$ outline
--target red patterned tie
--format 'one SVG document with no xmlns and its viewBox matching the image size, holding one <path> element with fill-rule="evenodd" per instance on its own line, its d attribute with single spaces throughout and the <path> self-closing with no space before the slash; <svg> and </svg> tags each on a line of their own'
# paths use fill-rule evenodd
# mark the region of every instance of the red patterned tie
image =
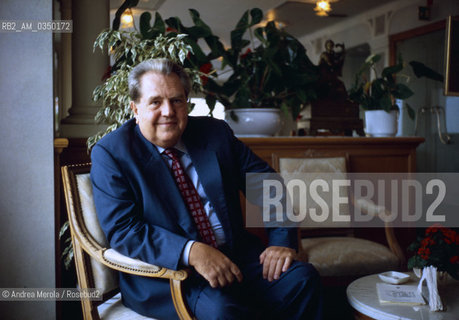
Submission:
<svg viewBox="0 0 459 320">
<path fill-rule="evenodd" d="M 209 245 L 217 248 L 217 245 L 214 233 L 211 227 L 210 223 L 199 195 L 196 189 L 188 176 L 183 169 L 178 156 L 178 151 L 174 148 L 168 148 L 164 150 L 165 154 L 172 159 L 172 171 L 178 187 L 186 204 L 188 209 L 192 216 L 196 224 L 197 228 L 202 240 Z"/>
</svg>

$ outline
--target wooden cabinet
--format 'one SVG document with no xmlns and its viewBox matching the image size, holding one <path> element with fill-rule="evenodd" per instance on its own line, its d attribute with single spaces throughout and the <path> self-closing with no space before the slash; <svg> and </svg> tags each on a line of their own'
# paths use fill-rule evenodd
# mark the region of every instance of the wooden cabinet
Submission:
<svg viewBox="0 0 459 320">
<path fill-rule="evenodd" d="M 242 138 L 241 140 L 246 144 L 260 157 L 272 165 L 273 156 L 279 158 L 283 157 L 316 156 L 341 156 L 345 154 L 348 160 L 349 172 L 360 173 L 416 172 L 416 148 L 423 142 L 425 138 L 416 137 L 373 138 L 365 137 L 274 137 L 272 138 Z M 361 228 L 355 231 L 355 236 L 374 241 L 387 245 L 385 238 L 384 228 Z M 415 228 L 396 228 L 395 233 L 401 248 L 406 248 L 416 236 Z M 263 230 L 254 228 L 253 233 L 264 239 Z"/>
<path fill-rule="evenodd" d="M 314 153 L 321 154 L 334 155 L 346 153 L 349 160 L 349 172 L 363 173 L 366 172 L 370 173 L 399 172 L 416 172 L 416 147 L 425 140 L 420 137 L 368 138 L 370 137 L 274 137 L 272 138 L 241 138 L 241 140 L 251 148 L 256 154 L 269 163 L 272 164 L 273 153 L 279 157 L 296 156 L 303 154 L 313 155 Z"/>
</svg>

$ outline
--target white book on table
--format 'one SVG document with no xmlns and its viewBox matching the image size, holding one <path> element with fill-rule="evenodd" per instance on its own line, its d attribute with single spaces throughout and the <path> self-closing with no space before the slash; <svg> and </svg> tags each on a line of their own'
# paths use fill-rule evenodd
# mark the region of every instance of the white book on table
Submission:
<svg viewBox="0 0 459 320">
<path fill-rule="evenodd" d="M 376 285 L 378 296 L 380 303 L 404 304 L 409 305 L 422 305 L 426 304 L 421 294 L 417 290 L 417 286 L 413 285 L 395 285 L 383 283 L 377 283 Z"/>
</svg>

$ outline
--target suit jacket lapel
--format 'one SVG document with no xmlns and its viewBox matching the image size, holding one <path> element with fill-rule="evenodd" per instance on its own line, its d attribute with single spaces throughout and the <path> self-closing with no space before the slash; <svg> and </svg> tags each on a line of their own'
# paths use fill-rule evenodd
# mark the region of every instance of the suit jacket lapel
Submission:
<svg viewBox="0 0 459 320">
<path fill-rule="evenodd" d="M 167 214 L 174 215 L 171 221 L 175 221 L 180 228 L 184 230 L 185 233 L 193 239 L 199 239 L 198 233 L 194 222 L 188 211 L 169 168 L 166 164 L 156 147 L 144 138 L 137 125 L 136 132 L 142 146 L 141 160 L 145 161 L 145 172 L 147 176 L 146 179 L 151 179 L 154 186 L 153 190 L 159 190 L 163 196 L 161 196 L 162 201 L 161 206 L 167 210 Z"/>
</svg>

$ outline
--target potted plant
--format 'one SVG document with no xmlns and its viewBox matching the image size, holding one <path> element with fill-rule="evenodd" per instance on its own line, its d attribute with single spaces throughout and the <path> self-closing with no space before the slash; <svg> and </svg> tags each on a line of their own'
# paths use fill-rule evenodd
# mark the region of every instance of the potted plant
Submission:
<svg viewBox="0 0 459 320">
<path fill-rule="evenodd" d="M 379 75 L 376 66 L 377 62 L 381 59 L 381 55 L 370 55 L 366 60 L 355 77 L 355 81 L 353 86 L 349 91 L 349 98 L 360 105 L 365 112 L 365 121 L 366 133 L 371 136 L 381 137 L 388 136 L 395 136 L 397 130 L 398 108 L 395 103 L 395 99 L 404 100 L 412 96 L 413 92 L 404 84 L 396 81 L 396 75 L 404 68 L 403 60 L 399 57 L 397 65 L 385 67 Z M 414 118 L 414 111 L 407 103 L 406 105 L 409 117 Z M 373 79 L 368 79 L 368 72 L 373 73 Z"/>
<path fill-rule="evenodd" d="M 273 135 L 279 127 L 261 133 L 259 126 L 269 121 L 278 126 L 281 120 L 267 120 L 267 113 L 279 115 L 280 110 L 296 119 L 303 106 L 316 97 L 315 86 L 318 76 L 317 67 L 308 59 L 304 46 L 295 38 L 283 30 L 277 27 L 275 21 L 270 21 L 264 26 L 260 26 L 263 16 L 263 12 L 256 8 L 245 12 L 231 33 L 231 47 L 225 49 L 222 45 L 215 56 L 221 56 L 222 66 L 221 76 L 229 73 L 223 82 L 211 77 L 206 81 L 204 88 L 206 99 L 211 111 L 217 100 L 223 104 L 226 110 L 226 119 L 239 134 L 257 134 Z M 248 113 L 260 111 L 263 118 L 257 119 Z M 243 37 L 248 33 L 249 39 Z M 247 124 L 247 128 L 242 127 Z"/>
<path fill-rule="evenodd" d="M 211 115 L 217 100 L 223 104 L 228 114 L 227 121 L 240 124 L 247 122 L 239 119 L 234 111 L 250 107 L 250 111 L 263 109 L 263 113 L 278 113 L 281 109 L 286 113 L 290 112 L 295 120 L 302 107 L 315 97 L 315 85 L 317 78 L 317 67 L 313 65 L 306 55 L 306 51 L 299 41 L 281 29 L 277 28 L 274 22 L 270 22 L 263 26 L 255 27 L 262 21 L 263 13 L 260 9 L 256 8 L 245 12 L 231 33 L 231 46 L 227 49 L 194 9 L 189 10 L 194 25 L 190 27 L 184 26 L 178 17 L 172 17 L 165 20 L 156 12 L 154 24 L 150 25 L 151 16 L 147 11 L 140 16 L 140 32 L 135 32 L 123 37 L 123 33 L 117 34 L 118 39 L 105 35 L 98 38 L 97 46 L 116 44 L 115 48 L 118 52 L 113 70 L 115 74 L 125 72 L 124 67 L 133 65 L 132 57 L 143 60 L 146 55 L 153 55 L 148 50 L 156 50 L 158 54 L 187 51 L 185 59 L 181 61 L 187 69 L 196 71 L 194 74 L 198 91 L 204 92 Z M 98 113 L 97 120 L 110 124 L 109 131 L 117 128 L 119 122 L 131 116 L 127 107 L 121 111 L 111 107 L 110 101 L 106 101 L 103 109 Z M 153 45 L 153 41 L 159 41 L 160 37 L 173 38 L 179 35 L 187 35 L 178 39 L 183 42 L 177 49 L 165 50 L 158 47 L 163 44 Z M 138 0 L 126 0 L 117 12 L 111 33 L 116 34 L 121 14 L 127 9 L 137 5 Z M 106 82 L 95 91 L 95 98 L 100 99 L 106 96 L 101 92 L 111 88 Z M 266 118 L 249 123 L 251 128 L 269 122 Z M 107 119 L 106 115 L 118 115 L 116 120 Z M 99 135 L 90 140 L 90 146 L 101 136 Z M 219 66 L 221 60 L 221 72 L 216 70 L 214 64 Z M 121 101 L 118 95 L 116 101 L 111 101 L 118 105 Z M 142 49 L 143 56 L 133 52 Z M 243 38 L 248 32 L 250 40 Z M 270 120 L 279 125 L 280 120 Z M 208 48 L 201 47 L 204 42 Z M 118 82 L 117 88 L 122 83 Z"/>
</svg>

